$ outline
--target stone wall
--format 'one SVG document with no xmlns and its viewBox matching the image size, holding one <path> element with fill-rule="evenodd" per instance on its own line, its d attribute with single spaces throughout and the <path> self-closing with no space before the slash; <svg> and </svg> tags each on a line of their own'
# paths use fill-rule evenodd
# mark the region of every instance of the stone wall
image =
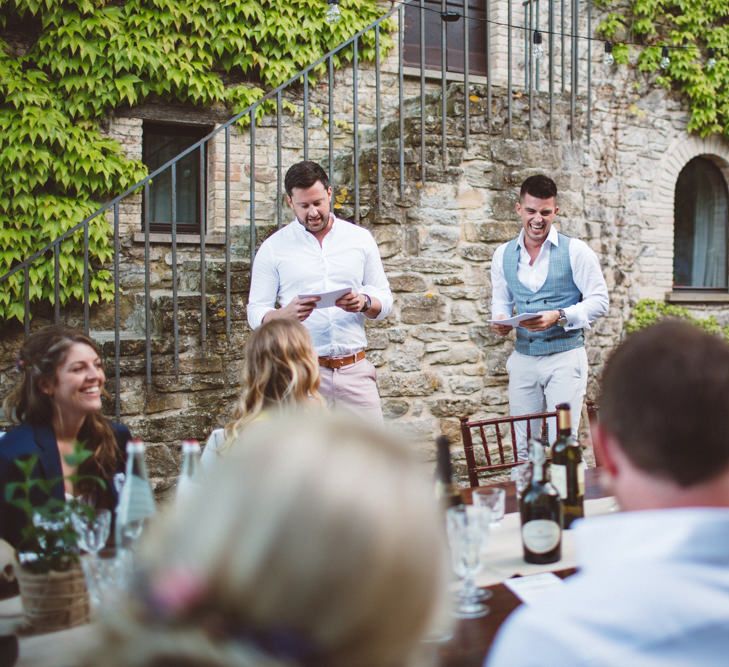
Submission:
<svg viewBox="0 0 729 667">
<path fill-rule="evenodd" d="M 687 114 L 680 100 L 624 69 L 605 69 L 594 49 L 589 142 L 586 137 L 588 100 L 584 88 L 577 97 L 575 127 L 570 127 L 570 90 L 556 94 L 554 115 L 549 123 L 547 92 L 534 92 L 530 114 L 528 96 L 518 89 L 512 93 L 513 137 L 506 136 L 506 98 L 503 71 L 495 72 L 489 123 L 485 85 L 473 83 L 468 96 L 471 124 L 469 148 L 463 142 L 463 85 L 449 83 L 446 166 L 441 159 L 439 83 L 429 82 L 426 91 L 426 181 L 417 162 L 420 149 L 419 79 L 406 79 L 405 191 L 399 192 L 396 66 L 391 56 L 382 66 L 383 192 L 377 197 L 374 140 L 374 70 L 368 65 L 359 72 L 361 109 L 360 218 L 377 240 L 395 296 L 394 311 L 385 322 L 368 323 L 369 357 L 377 367 L 384 410 L 391 427 L 407 435 L 425 458 L 431 458 L 434 436 L 443 432 L 453 437 L 455 456 L 462 457 L 457 419 L 463 415 L 493 416 L 507 413 L 505 362 L 514 344 L 491 334 L 486 323 L 490 313 L 490 262 L 495 248 L 520 230 L 514 210 L 519 184 L 528 175 L 542 171 L 555 178 L 560 189 L 560 230 L 585 240 L 599 255 L 611 295 L 610 312 L 586 334 L 591 373 L 588 395 L 594 397 L 601 365 L 620 338 L 632 304 L 641 297 L 681 299 L 672 293 L 673 199 L 677 174 L 694 155 L 711 155 L 729 177 L 729 144 L 720 138 L 700 139 L 686 135 Z M 237 396 L 247 328 L 249 181 L 253 172 L 255 216 L 259 240 L 270 232 L 277 219 L 277 119 L 268 116 L 256 132 L 255 162 L 251 171 L 249 136 L 245 129 L 231 132 L 233 290 L 231 306 L 232 337 L 225 336 L 225 305 L 222 295 L 223 248 L 213 237 L 208 247 L 207 341 L 200 343 L 199 246 L 181 243 L 176 258 L 180 296 L 180 362 L 174 367 L 171 308 L 172 258 L 169 241 L 151 244 L 153 380 L 147 385 L 144 364 L 144 244 L 140 241 L 141 198 L 130 198 L 122 207 L 123 329 L 121 376 L 122 419 L 150 443 L 151 468 L 162 489 L 171 482 L 179 461 L 177 444 L 182 437 L 205 439 L 211 428 L 225 419 Z M 336 74 L 335 197 L 339 214 L 351 215 L 353 208 L 352 69 Z M 310 93 L 318 112 L 310 117 L 309 158 L 327 161 L 328 91 L 316 85 Z M 224 193 L 220 186 L 225 153 L 219 140 L 211 151 L 210 233 L 223 230 Z M 288 114 L 281 119 L 281 169 L 302 157 L 302 117 Z M 12 384 L 12 358 L 23 332 L 9 325 L 0 338 L 0 395 Z M 109 129 L 136 158 L 141 147 L 141 115 L 114 119 Z M 104 343 L 109 375 L 114 374 L 110 311 L 107 306 L 96 313 L 94 332 Z M 729 321 L 725 295 L 709 304 L 694 301 L 693 307 Z M 198 111 L 189 111 L 189 119 L 201 118 Z"/>
</svg>

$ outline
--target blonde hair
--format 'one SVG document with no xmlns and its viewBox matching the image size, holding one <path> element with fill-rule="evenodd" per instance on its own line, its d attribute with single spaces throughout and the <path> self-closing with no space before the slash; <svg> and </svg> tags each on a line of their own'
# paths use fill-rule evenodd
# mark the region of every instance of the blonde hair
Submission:
<svg viewBox="0 0 729 667">
<path fill-rule="evenodd" d="M 276 319 L 265 323 L 252 333 L 246 344 L 245 358 L 246 362 L 243 380 L 244 390 L 231 421 L 225 427 L 226 441 L 222 449 L 227 449 L 242 429 L 256 419 L 265 410 L 278 409 L 307 402 L 324 403 L 318 390 L 320 382 L 318 361 L 308 330 L 298 320 Z"/>
<path fill-rule="evenodd" d="M 134 605 L 107 621 L 99 639 L 108 666 L 127 665 L 315 665 L 319 667 L 401 667 L 408 664 L 437 614 L 442 613 L 447 579 L 442 523 L 427 475 L 401 443 L 362 423 L 318 410 L 282 416 L 276 420 L 253 424 L 241 434 L 241 446 L 210 472 L 197 491 L 163 517 L 143 549 L 140 559 L 146 575 L 141 590 L 151 590 L 171 572 L 192 572 L 202 584 L 191 606 L 173 604 L 171 614 L 148 613 L 160 605 Z M 295 637 L 292 646 L 311 649 L 306 653 L 266 651 L 266 637 Z M 145 598 L 137 591 L 131 599 Z"/>
</svg>

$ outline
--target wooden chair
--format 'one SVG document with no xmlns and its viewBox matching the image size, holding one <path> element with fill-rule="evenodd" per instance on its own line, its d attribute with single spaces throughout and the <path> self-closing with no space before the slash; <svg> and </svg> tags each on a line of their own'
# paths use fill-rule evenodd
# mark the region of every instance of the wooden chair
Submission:
<svg viewBox="0 0 729 667">
<path fill-rule="evenodd" d="M 479 487 L 479 473 L 507 470 L 517 465 L 515 423 L 520 422 L 526 422 L 527 432 L 527 439 L 532 437 L 531 420 L 542 419 L 542 424 L 539 436 L 545 439 L 547 431 L 547 419 L 554 418 L 556 428 L 557 416 L 556 411 L 523 415 L 502 417 L 481 420 L 469 421 L 469 417 L 461 417 L 461 432 L 471 487 Z M 483 449 L 485 465 L 479 465 L 474 451 L 474 438 Z M 504 434 L 503 430 L 504 426 L 509 426 Z"/>
</svg>

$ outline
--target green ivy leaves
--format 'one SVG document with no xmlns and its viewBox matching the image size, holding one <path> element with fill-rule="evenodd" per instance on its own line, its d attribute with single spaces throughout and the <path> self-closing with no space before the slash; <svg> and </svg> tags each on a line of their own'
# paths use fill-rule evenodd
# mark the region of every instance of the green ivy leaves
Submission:
<svg viewBox="0 0 729 667">
<path fill-rule="evenodd" d="M 665 87 L 681 92 L 687 99 L 691 115 L 687 130 L 705 136 L 716 133 L 729 137 L 729 4 L 724 0 L 627 0 L 606 0 L 602 6 L 615 6 L 617 10 L 608 14 L 597 30 L 605 38 L 619 43 L 627 35 L 634 35 L 650 46 L 641 50 L 637 62 L 638 71 L 658 74 L 656 81 Z M 616 62 L 624 64 L 628 62 L 628 47 L 616 45 L 613 52 Z M 660 66 L 662 45 L 669 46 L 670 63 L 664 71 Z M 713 50 L 716 66 L 707 67 L 709 49 Z"/>
<path fill-rule="evenodd" d="M 375 0 L 341 0 L 342 20 L 333 27 L 325 22 L 326 0 L 51 0 L 4 0 L 0 5 L 0 24 L 9 32 L 21 32 L 28 48 L 19 55 L 0 39 L 0 276 L 91 214 L 102 202 L 127 189 L 147 174 L 144 165 L 126 158 L 118 144 L 102 136 L 98 124 L 117 109 L 132 107 L 154 98 L 206 107 L 222 103 L 236 114 L 378 17 L 383 12 Z M 111 298 L 110 273 L 101 268 L 111 259 L 109 222 L 99 216 L 89 223 L 90 301 L 94 303 Z M 83 235 L 79 232 L 62 244 L 59 281 L 61 304 L 83 297 Z M 24 319 L 22 271 L 0 285 L 0 319 Z M 53 253 L 48 253 L 45 264 L 37 263 L 29 270 L 31 301 L 54 301 Z M 374 59 L 374 32 L 360 38 L 360 59 Z M 351 48 L 334 57 L 335 68 L 352 60 Z M 380 36 L 383 48 L 389 48 L 388 25 Z M 257 110 L 257 119 L 276 107 L 271 103 Z M 323 65 L 311 77 L 325 73 Z"/>
</svg>

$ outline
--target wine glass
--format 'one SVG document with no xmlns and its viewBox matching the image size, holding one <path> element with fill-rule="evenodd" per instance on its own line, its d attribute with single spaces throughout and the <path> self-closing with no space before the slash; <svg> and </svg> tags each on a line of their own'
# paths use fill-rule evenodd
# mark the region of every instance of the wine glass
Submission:
<svg viewBox="0 0 729 667">
<path fill-rule="evenodd" d="M 473 490 L 472 501 L 475 506 L 485 507 L 489 509 L 491 514 L 491 521 L 490 525 L 492 529 L 499 527 L 505 513 L 505 490 L 500 487 L 478 487 Z"/>
<path fill-rule="evenodd" d="M 478 590 L 474 581 L 474 577 L 480 566 L 480 556 L 483 537 L 483 527 L 479 512 L 461 506 L 449 508 L 447 512 L 447 530 L 455 574 L 462 573 L 463 581 L 463 586 L 454 614 L 457 618 L 479 618 L 489 613 L 489 608 L 478 600 Z"/>
<path fill-rule="evenodd" d="M 107 509 L 98 509 L 80 502 L 71 514 L 71 520 L 76 534 L 79 547 L 88 553 L 87 558 L 82 559 L 82 564 L 92 604 L 97 607 L 101 602 L 99 590 L 101 582 L 101 573 L 99 569 L 98 553 L 105 546 L 109 536 L 111 523 L 111 512 Z"/>
</svg>

